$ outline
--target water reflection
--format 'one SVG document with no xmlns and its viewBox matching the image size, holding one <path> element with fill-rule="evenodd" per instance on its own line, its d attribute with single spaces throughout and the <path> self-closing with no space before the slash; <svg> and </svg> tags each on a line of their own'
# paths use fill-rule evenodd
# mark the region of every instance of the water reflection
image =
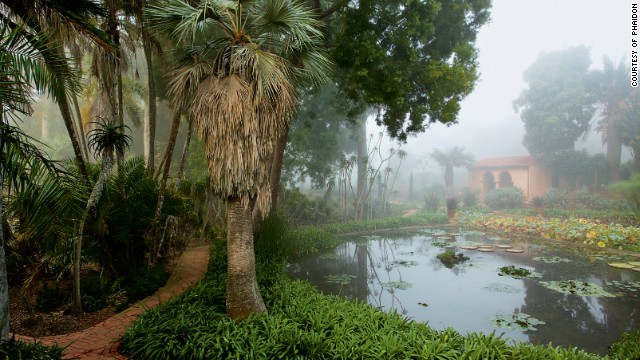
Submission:
<svg viewBox="0 0 640 360">
<path fill-rule="evenodd" d="M 326 293 L 337 294 L 368 303 L 384 311 L 392 309 L 418 321 L 428 322 L 430 326 L 439 329 L 451 327 L 463 333 L 474 331 L 503 333 L 510 339 L 546 344 L 575 346 L 605 355 L 608 346 L 617 339 L 622 332 L 640 329 L 639 293 L 640 289 L 640 273 L 610 268 L 593 253 L 582 250 L 515 239 L 488 238 L 480 234 L 437 236 L 433 231 L 399 236 L 385 236 L 354 239 L 340 246 L 330 253 L 292 263 L 288 269 L 293 277 L 308 280 Z M 575 280 L 593 283 L 618 296 L 612 298 L 564 294 L 547 289 L 539 281 Z M 518 329 L 497 328 L 490 320 L 495 314 L 525 313 L 547 324 L 536 326 L 537 331 L 522 331 Z M 516 279 L 499 275 L 497 269 L 509 264 L 541 273 L 542 279 Z M 481 252 L 461 249 L 460 245 L 471 243 L 510 245 L 523 249 L 524 253 L 511 253 L 495 248 L 495 252 Z M 469 260 L 448 268 L 435 256 L 448 249 L 464 254 Z M 563 262 L 553 262 L 555 256 L 570 260 Z M 638 283 L 638 287 L 624 285 Z"/>
</svg>

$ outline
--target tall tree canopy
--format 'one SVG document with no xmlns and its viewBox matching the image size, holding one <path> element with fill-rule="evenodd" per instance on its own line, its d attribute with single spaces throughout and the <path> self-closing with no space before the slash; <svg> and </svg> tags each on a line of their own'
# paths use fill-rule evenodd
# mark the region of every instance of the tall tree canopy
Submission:
<svg viewBox="0 0 640 360">
<path fill-rule="evenodd" d="M 359 104 L 364 102 L 378 111 L 377 121 L 379 125 L 384 124 L 391 136 L 403 141 L 410 135 L 424 131 L 430 123 L 438 122 L 447 123 L 455 122 L 460 106 L 460 101 L 472 91 L 477 77 L 477 52 L 474 46 L 477 32 L 489 19 L 490 0 L 449 0 L 427 1 L 391 0 L 383 1 L 362 0 L 348 6 L 341 12 L 333 30 L 332 60 L 339 66 L 340 87 L 346 96 Z"/>
<path fill-rule="evenodd" d="M 525 72 L 524 79 L 529 85 L 514 102 L 514 108 L 521 113 L 521 118 L 525 126 L 525 134 L 523 142 L 529 153 L 536 157 L 543 157 L 574 150 L 574 145 L 577 139 L 589 130 L 591 120 L 595 112 L 594 99 L 587 90 L 587 74 L 591 62 L 588 48 L 581 46 L 542 54 L 537 59 Z"/>
<path fill-rule="evenodd" d="M 453 168 L 471 164 L 474 160 L 473 155 L 465 151 L 462 147 L 455 146 L 445 151 L 434 149 L 430 155 L 445 171 L 444 174 L 445 184 L 447 188 L 452 188 L 454 181 Z"/>
</svg>

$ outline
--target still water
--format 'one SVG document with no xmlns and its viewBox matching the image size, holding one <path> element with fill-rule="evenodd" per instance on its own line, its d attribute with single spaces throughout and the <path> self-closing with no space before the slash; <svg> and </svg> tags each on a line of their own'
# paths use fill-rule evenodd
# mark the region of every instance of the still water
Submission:
<svg viewBox="0 0 640 360">
<path fill-rule="evenodd" d="M 614 262 L 639 262 L 639 258 L 521 238 L 494 237 L 475 231 L 457 231 L 433 229 L 425 229 L 415 232 L 365 236 L 350 238 L 333 251 L 290 263 L 288 269 L 292 277 L 307 280 L 326 293 L 336 294 L 366 302 L 385 311 L 392 309 L 414 320 L 426 322 L 435 329 L 453 328 L 462 333 L 478 332 L 503 334 L 504 338 L 534 343 L 573 346 L 604 355 L 609 345 L 618 339 L 621 333 L 640 329 L 640 274 L 637 270 L 612 268 L 607 264 Z M 587 285 L 599 287 L 600 292 L 587 296 L 570 289 L 568 294 L 544 286 L 562 280 L 572 280 L 568 287 Z M 435 256 L 449 249 L 470 259 L 453 265 L 444 263 Z M 511 266 L 532 271 L 533 277 L 519 279 L 501 274 L 500 267 Z M 482 244 L 491 246 L 491 251 L 484 252 L 464 249 Z M 512 251 L 523 251 L 518 253 L 507 252 L 504 248 L 513 245 Z"/>
</svg>

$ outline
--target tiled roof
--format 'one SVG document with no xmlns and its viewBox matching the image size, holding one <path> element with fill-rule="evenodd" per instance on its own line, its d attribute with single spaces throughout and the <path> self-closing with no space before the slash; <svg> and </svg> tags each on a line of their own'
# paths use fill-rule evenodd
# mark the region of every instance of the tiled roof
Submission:
<svg viewBox="0 0 640 360">
<path fill-rule="evenodd" d="M 521 167 L 528 167 L 534 164 L 534 160 L 532 156 L 514 156 L 510 157 L 489 158 L 480 160 L 468 167 L 472 169 L 485 168 L 498 168 Z"/>
</svg>

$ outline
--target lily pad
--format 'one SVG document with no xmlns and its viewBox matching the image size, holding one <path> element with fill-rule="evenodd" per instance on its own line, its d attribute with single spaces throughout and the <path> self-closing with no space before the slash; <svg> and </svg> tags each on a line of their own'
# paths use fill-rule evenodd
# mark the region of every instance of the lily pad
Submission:
<svg viewBox="0 0 640 360">
<path fill-rule="evenodd" d="M 629 261 L 631 262 L 627 262 L 635 267 L 640 267 L 640 262 L 636 261 Z"/>
<path fill-rule="evenodd" d="M 477 250 L 481 252 L 494 252 L 493 248 L 480 248 L 480 246 Z"/>
<path fill-rule="evenodd" d="M 493 247 L 493 245 L 488 245 L 484 244 L 482 245 L 478 245 L 478 248 L 488 248 L 492 249 Z"/>
<path fill-rule="evenodd" d="M 475 250 L 479 248 L 476 246 L 458 246 L 462 249 L 467 250 Z"/>
<path fill-rule="evenodd" d="M 522 268 L 517 268 L 512 265 L 510 266 L 504 266 L 499 269 L 499 276 L 508 276 L 516 279 L 533 278 L 541 278 L 542 275 L 534 271 L 528 269 Z"/>
<path fill-rule="evenodd" d="M 339 275 L 329 275 L 325 276 L 325 281 L 330 284 L 347 285 L 357 276 L 354 275 L 343 274 Z"/>
<path fill-rule="evenodd" d="M 523 249 L 511 248 L 510 249 L 506 249 L 505 251 L 511 253 L 523 253 L 524 251 Z"/>
<path fill-rule="evenodd" d="M 409 283 L 402 281 L 392 281 L 388 282 L 380 282 L 380 286 L 395 289 L 405 290 L 413 286 Z"/>
<path fill-rule="evenodd" d="M 484 287 L 483 289 L 485 289 L 489 291 L 503 293 L 519 293 L 523 291 L 519 288 L 511 285 L 496 283 L 490 283 L 490 284 Z"/>
<path fill-rule="evenodd" d="M 405 267 L 409 267 L 416 266 L 418 263 L 415 261 L 400 260 L 396 260 L 390 263 L 392 264 L 392 265 Z"/>
<path fill-rule="evenodd" d="M 589 282 L 573 280 L 568 280 L 564 281 L 541 281 L 540 284 L 552 290 L 567 294 L 573 294 L 581 296 L 604 297 L 615 297 L 615 295 L 607 292 L 599 286 Z"/>
<path fill-rule="evenodd" d="M 624 269 L 632 269 L 637 267 L 629 263 L 624 263 L 616 262 L 614 263 L 608 263 L 608 266 L 615 268 Z"/>
<path fill-rule="evenodd" d="M 514 313 L 510 315 L 506 314 L 498 314 L 491 318 L 491 322 L 492 322 L 498 327 L 503 327 L 513 329 L 519 329 L 525 331 L 533 331 L 537 330 L 536 325 L 542 325 L 546 324 L 545 322 L 537 319 L 527 314 L 523 313 Z"/>
<path fill-rule="evenodd" d="M 537 257 L 534 257 L 533 260 L 537 261 L 541 261 L 550 264 L 560 263 L 567 262 L 571 262 L 571 260 L 569 259 L 556 256 L 541 256 Z"/>
<path fill-rule="evenodd" d="M 429 305 L 427 303 L 419 302 L 418 301 L 418 305 L 424 307 L 428 307 Z"/>
</svg>

